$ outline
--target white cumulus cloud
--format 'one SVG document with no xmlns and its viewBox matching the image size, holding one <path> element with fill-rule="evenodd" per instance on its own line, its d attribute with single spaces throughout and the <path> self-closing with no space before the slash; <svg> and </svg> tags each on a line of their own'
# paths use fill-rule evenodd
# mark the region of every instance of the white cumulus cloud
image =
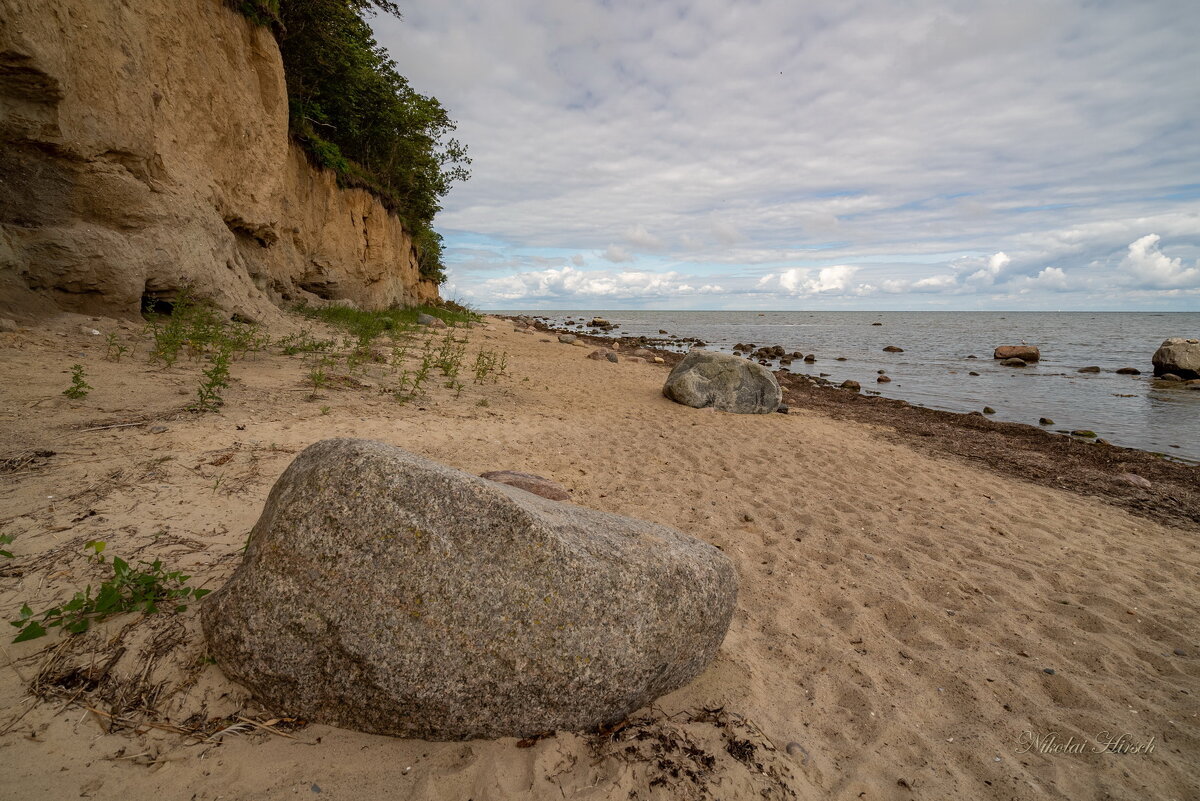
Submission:
<svg viewBox="0 0 1200 801">
<path fill-rule="evenodd" d="M 1139 287 L 1157 289 L 1174 289 L 1200 287 L 1200 259 L 1194 266 L 1184 267 L 1181 257 L 1170 258 L 1159 249 L 1160 236 L 1156 234 L 1148 234 L 1136 240 L 1128 246 L 1128 253 L 1122 264 Z"/>
</svg>

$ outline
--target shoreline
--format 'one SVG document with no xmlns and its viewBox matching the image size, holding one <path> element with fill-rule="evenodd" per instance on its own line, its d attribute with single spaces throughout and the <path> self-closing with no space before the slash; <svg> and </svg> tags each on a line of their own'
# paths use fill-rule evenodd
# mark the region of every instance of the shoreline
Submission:
<svg viewBox="0 0 1200 801">
<path fill-rule="evenodd" d="M 1012 476 L 1110 500 L 1147 517 L 1174 520 L 1187 526 L 1200 524 L 1200 464 L 1169 455 L 1087 440 L 1021 423 L 992 420 L 976 412 L 962 413 L 914 405 L 904 400 L 842 389 L 837 385 L 783 369 L 772 370 L 784 392 L 784 404 L 793 404 L 839 419 L 890 428 L 903 443 L 929 451 L 983 462 L 991 468 Z M 643 347 L 656 353 L 672 368 L 685 354 L 639 341 L 635 338 L 599 335 L 550 326 L 526 316 L 539 331 L 571 334 L 600 347 L 616 341 L 624 347 Z M 1150 481 L 1149 487 L 1120 478 L 1127 473 Z"/>
</svg>

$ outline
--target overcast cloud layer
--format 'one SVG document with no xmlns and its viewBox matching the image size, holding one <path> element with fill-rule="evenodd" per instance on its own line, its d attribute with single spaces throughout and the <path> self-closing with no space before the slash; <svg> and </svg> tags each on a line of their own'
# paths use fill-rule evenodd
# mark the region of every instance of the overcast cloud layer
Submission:
<svg viewBox="0 0 1200 801">
<path fill-rule="evenodd" d="M 901 3 L 885 0 L 815 3 L 716 0 L 627 2 L 462 0 L 451 3 L 404 3 L 405 20 L 375 19 L 379 37 L 417 90 L 437 96 L 453 115 L 474 160 L 472 180 L 453 189 L 436 224 L 447 240 L 448 283 L 442 293 L 485 308 L 1199 309 L 1200 293 L 1200 3 L 1183 2 L 1025 2 Z"/>
</svg>

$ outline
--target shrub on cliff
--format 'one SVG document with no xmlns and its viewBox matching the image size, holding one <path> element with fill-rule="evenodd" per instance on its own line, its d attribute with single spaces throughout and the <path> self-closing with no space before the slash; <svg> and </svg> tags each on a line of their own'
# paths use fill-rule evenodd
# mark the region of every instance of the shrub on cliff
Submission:
<svg viewBox="0 0 1200 801">
<path fill-rule="evenodd" d="M 376 40 L 364 16 L 377 11 L 400 16 L 393 0 L 231 0 L 232 5 L 256 23 L 271 26 L 280 45 L 287 83 L 293 136 L 305 147 L 314 162 L 337 173 L 342 184 L 366 188 L 376 194 L 410 228 L 418 253 L 422 275 L 440 282 L 444 279 L 441 262 L 441 238 L 430 225 L 453 181 L 469 178 L 467 148 L 449 135 L 456 128 L 437 99 L 414 91 Z"/>
</svg>

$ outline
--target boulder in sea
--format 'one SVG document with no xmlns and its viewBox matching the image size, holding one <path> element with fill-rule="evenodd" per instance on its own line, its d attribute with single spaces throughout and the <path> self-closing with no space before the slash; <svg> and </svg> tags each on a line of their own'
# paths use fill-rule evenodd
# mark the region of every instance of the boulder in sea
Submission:
<svg viewBox="0 0 1200 801">
<path fill-rule="evenodd" d="M 1124 367 L 1116 370 L 1116 374 L 1125 375 L 1139 375 L 1142 373 L 1139 369 L 1131 367 Z"/>
<path fill-rule="evenodd" d="M 758 364 L 729 354 L 693 350 L 672 369 L 663 387 L 663 394 L 676 402 L 697 408 L 712 408 L 722 411 L 745 414 L 772 414 L 782 401 L 782 392 L 777 381 L 771 372 Z"/>
<path fill-rule="evenodd" d="M 1155 375 L 1161 375 L 1165 373 L 1175 374 L 1186 380 L 1191 379 L 1200 379 L 1200 339 L 1169 338 L 1163 342 L 1153 355 L 1152 360 Z"/>
<path fill-rule="evenodd" d="M 881 326 L 884 324 L 881 322 L 874 322 L 870 324 L 873 326 Z"/>
<path fill-rule="evenodd" d="M 891 383 L 891 378 L 886 375 L 880 375 L 876 378 L 877 383 Z"/>
<path fill-rule="evenodd" d="M 1181 382 L 1183 381 L 1182 377 L 1173 373 L 1165 373 L 1157 377 L 1159 380 L 1167 382 Z"/>
<path fill-rule="evenodd" d="M 571 334 L 561 334 L 557 337 L 559 342 L 565 344 L 572 344 L 576 341 L 577 337 Z"/>
<path fill-rule="evenodd" d="M 479 477 L 495 482 L 515 487 L 551 500 L 562 501 L 570 500 L 570 494 L 562 485 L 549 479 L 532 474 L 517 471 L 504 470 L 485 472 Z"/>
<path fill-rule="evenodd" d="M 990 415 L 995 414 L 996 410 L 989 406 L 985 406 L 982 410 L 983 414 Z"/>
<path fill-rule="evenodd" d="M 1099 373 L 1101 370 L 1099 366 L 1087 366 L 1077 370 L 1078 373 Z"/>
<path fill-rule="evenodd" d="M 902 348 L 895 346 L 890 345 L 883 348 L 883 352 L 896 353 L 901 353 L 905 351 Z"/>
<path fill-rule="evenodd" d="M 384 443 L 338 438 L 320 442 L 303 451 L 276 482 L 234 577 L 202 603 L 201 618 L 210 653 L 227 676 L 246 686 L 267 708 L 313 721 L 375 733 L 439 740 L 530 736 L 556 730 L 584 730 L 613 723 L 698 676 L 717 653 L 736 602 L 736 574 L 729 559 L 716 548 L 664 526 L 551 501 L 441 465 Z"/>
<path fill-rule="evenodd" d="M 1003 366 L 1014 367 L 1024 367 L 1028 365 L 1024 359 L 1018 357 L 1005 358 L 999 363 Z"/>
<path fill-rule="evenodd" d="M 969 371 L 968 375 L 977 377 L 981 374 L 975 371 Z"/>
<path fill-rule="evenodd" d="M 1041 417 L 1039 420 L 1039 424 L 1044 426 L 1053 425 L 1054 421 L 1050 418 L 1046 417 Z"/>
<path fill-rule="evenodd" d="M 1014 358 L 1018 358 L 1028 363 L 1035 362 L 1040 360 L 1040 350 L 1035 346 L 1021 345 L 1015 346 L 1001 346 L 996 348 L 994 352 L 994 359 L 1000 360 Z"/>
<path fill-rule="evenodd" d="M 815 354 L 808 354 L 804 357 L 803 361 L 810 364 L 815 363 L 816 359 Z"/>
<path fill-rule="evenodd" d="M 844 380 L 839 388 L 851 390 L 856 392 L 860 391 L 861 387 L 860 383 L 854 380 Z"/>
</svg>

